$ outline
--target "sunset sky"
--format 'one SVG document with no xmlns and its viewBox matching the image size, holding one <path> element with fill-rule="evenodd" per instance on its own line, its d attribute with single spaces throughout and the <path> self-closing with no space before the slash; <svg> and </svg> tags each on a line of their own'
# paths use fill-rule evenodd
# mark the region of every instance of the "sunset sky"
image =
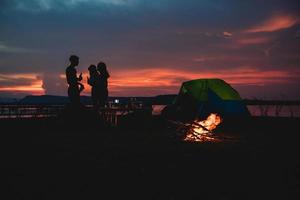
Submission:
<svg viewBox="0 0 300 200">
<path fill-rule="evenodd" d="M 66 95 L 65 69 L 69 64 L 68 59 L 71 54 L 77 54 L 81 59 L 76 71 L 85 73 L 83 83 L 86 85 L 87 69 L 90 64 L 97 64 L 100 60 L 105 62 L 111 75 L 109 82 L 110 96 L 153 96 L 163 94 L 177 94 L 183 81 L 204 78 L 219 78 L 225 80 L 238 90 L 243 98 L 278 99 L 300 99 L 300 4 L 297 0 L 165 0 L 20 0 L 0 0 L 0 97 L 15 97 L 19 98 L 29 94 L 38 95 L 46 94 L 55 95 Z M 82 95 L 89 95 L 90 91 L 88 87 Z"/>
</svg>

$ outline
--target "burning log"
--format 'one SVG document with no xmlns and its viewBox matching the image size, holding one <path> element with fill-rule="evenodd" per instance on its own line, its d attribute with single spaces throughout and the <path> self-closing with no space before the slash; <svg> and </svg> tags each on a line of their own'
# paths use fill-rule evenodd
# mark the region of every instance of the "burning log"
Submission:
<svg viewBox="0 0 300 200">
<path fill-rule="evenodd" d="M 218 141 L 217 137 L 214 136 L 212 131 L 220 124 L 222 120 L 220 116 L 218 114 L 212 113 L 207 118 L 207 119 L 202 121 L 198 120 L 194 120 L 193 122 L 189 123 L 185 123 L 174 121 L 170 121 L 178 126 L 177 131 L 182 131 L 184 135 L 184 139 L 182 140 L 189 141 L 203 142 L 206 141 Z"/>
<path fill-rule="evenodd" d="M 195 121 L 194 121 L 189 125 L 193 128 L 201 128 L 208 132 L 212 132 L 209 130 L 204 126 L 199 123 L 198 123 Z"/>
</svg>

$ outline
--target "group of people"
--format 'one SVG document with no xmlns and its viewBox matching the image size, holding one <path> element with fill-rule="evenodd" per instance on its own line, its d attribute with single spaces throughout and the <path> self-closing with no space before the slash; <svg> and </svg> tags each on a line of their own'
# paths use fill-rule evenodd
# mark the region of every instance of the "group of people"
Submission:
<svg viewBox="0 0 300 200">
<path fill-rule="evenodd" d="M 88 67 L 89 73 L 89 77 L 87 77 L 87 82 L 91 87 L 91 94 L 93 105 L 96 110 L 100 107 L 104 107 L 107 101 L 108 97 L 108 79 L 110 76 L 107 70 L 106 64 L 103 62 L 98 62 L 97 66 L 93 64 Z M 83 78 L 81 72 L 78 77 L 76 67 L 79 63 L 79 57 L 75 55 L 71 55 L 69 59 L 70 63 L 66 70 L 66 75 L 68 86 L 69 84 L 68 91 L 68 95 L 71 105 L 75 106 L 80 105 L 80 93 L 84 90 L 84 86 L 81 82 Z"/>
</svg>

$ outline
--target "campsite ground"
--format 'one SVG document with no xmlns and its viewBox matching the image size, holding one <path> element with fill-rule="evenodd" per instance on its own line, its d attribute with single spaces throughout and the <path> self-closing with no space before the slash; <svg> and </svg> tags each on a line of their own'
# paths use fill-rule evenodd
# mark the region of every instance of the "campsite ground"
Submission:
<svg viewBox="0 0 300 200">
<path fill-rule="evenodd" d="M 156 116 L 148 119 L 137 118 L 124 120 L 119 127 L 111 127 L 107 126 L 91 127 L 86 124 L 70 129 L 56 120 L 1 120 L 1 157 L 2 179 L 5 183 L 1 199 L 170 199 L 244 199 L 298 199 L 300 174 L 299 155 L 299 135 L 297 130 L 300 118 L 266 118 L 258 117 L 232 124 L 225 124 L 217 130 L 217 134 L 229 135 L 239 140 L 234 142 L 230 141 L 218 143 L 187 143 L 179 140 L 175 136 L 174 129 L 169 129 L 165 121 Z"/>
</svg>

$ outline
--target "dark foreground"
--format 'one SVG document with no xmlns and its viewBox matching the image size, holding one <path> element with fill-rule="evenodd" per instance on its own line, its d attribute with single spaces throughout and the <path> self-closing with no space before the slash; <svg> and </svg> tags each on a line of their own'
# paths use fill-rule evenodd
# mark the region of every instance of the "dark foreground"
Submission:
<svg viewBox="0 0 300 200">
<path fill-rule="evenodd" d="M 238 142 L 229 141 L 220 143 L 189 143 L 183 142 L 174 137 L 174 129 L 168 129 L 166 123 L 159 118 L 137 119 L 132 118 L 117 127 L 111 127 L 103 125 L 90 127 L 88 123 L 81 124 L 75 123 L 75 128 L 69 129 L 66 124 L 56 120 L 46 120 L 32 121 L 28 120 L 14 121 L 8 120 L 0 121 L 1 129 L 1 179 L 4 183 L 0 199 L 169 199 L 299 199 L 300 166 L 299 161 L 299 119 L 283 118 L 253 118 L 247 121 L 237 122 L 236 127 L 223 125 L 216 132 L 238 138 Z"/>
</svg>

